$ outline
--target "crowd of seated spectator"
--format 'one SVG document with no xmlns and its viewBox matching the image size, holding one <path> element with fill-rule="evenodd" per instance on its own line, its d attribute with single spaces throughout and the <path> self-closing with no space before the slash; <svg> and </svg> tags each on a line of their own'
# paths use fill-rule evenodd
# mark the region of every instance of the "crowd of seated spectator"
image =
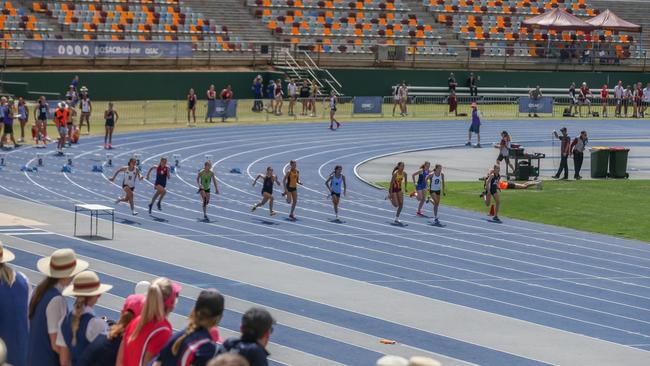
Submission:
<svg viewBox="0 0 650 366">
<path fill-rule="evenodd" d="M 0 242 L 0 311 L 4 315 L 0 320 L 0 365 L 7 363 L 14 366 L 36 365 L 43 366 L 125 366 L 151 364 L 158 366 L 176 366 L 183 360 L 191 360 L 193 366 L 266 366 L 269 354 L 266 349 L 276 320 L 263 308 L 253 307 L 242 315 L 241 336 L 224 340 L 220 338 L 218 328 L 225 306 L 224 296 L 215 289 L 201 290 L 187 321 L 187 326 L 175 333 L 167 317 L 174 309 L 181 290 L 180 285 L 165 277 L 157 278 L 150 283 L 143 281 L 137 285 L 133 294 L 127 296 L 118 320 L 108 320 L 95 314 L 95 306 L 102 295 L 111 291 L 112 286 L 103 282 L 96 272 L 89 270 L 90 264 L 79 258 L 72 249 L 60 249 L 38 261 L 37 268 L 45 277 L 33 290 L 28 278 L 8 265 L 16 256 Z M 65 297 L 75 298 L 70 308 Z"/>
</svg>

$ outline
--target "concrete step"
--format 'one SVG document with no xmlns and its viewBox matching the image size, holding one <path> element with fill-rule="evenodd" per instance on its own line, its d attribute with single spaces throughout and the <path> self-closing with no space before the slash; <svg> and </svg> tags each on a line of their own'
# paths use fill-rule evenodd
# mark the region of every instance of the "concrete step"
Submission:
<svg viewBox="0 0 650 366">
<path fill-rule="evenodd" d="M 191 7 L 195 11 L 199 11 L 206 17 L 218 25 L 227 27 L 231 37 L 237 37 L 243 40 L 250 41 L 259 41 L 268 42 L 276 40 L 270 32 L 260 20 L 255 18 L 249 8 L 241 0 L 221 0 L 217 1 L 201 0 L 185 0 L 184 2 Z"/>
</svg>

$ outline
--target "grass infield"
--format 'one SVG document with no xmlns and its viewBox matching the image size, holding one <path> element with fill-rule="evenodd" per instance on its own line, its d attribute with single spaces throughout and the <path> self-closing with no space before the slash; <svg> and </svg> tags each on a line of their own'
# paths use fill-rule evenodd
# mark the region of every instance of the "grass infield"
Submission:
<svg viewBox="0 0 650 366">
<path fill-rule="evenodd" d="M 633 239 L 650 242 L 650 209 L 650 194 L 650 180 L 584 180 L 582 181 L 544 181 L 542 190 L 538 190 L 534 187 L 528 190 L 505 190 L 501 192 L 501 207 L 499 215 L 502 218 L 513 218 Z M 448 182 L 447 196 L 442 197 L 442 204 L 480 212 L 489 212 L 478 195 L 482 190 L 482 182 Z M 384 188 L 388 188 L 388 183 L 377 183 Z M 413 186 L 409 183 L 409 192 L 413 192 Z M 444 218 L 444 210 L 440 213 Z M 431 206 L 425 206 L 429 211 Z"/>
</svg>

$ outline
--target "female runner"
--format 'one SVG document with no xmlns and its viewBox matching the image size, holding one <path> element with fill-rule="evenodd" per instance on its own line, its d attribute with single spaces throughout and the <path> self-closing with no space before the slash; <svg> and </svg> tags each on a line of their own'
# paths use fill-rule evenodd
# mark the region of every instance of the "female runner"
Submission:
<svg viewBox="0 0 650 366">
<path fill-rule="evenodd" d="M 187 126 L 190 127 L 190 116 L 192 116 L 194 126 L 196 126 L 196 108 L 197 96 L 193 88 L 190 88 L 187 97 Z"/>
<path fill-rule="evenodd" d="M 21 138 L 17 141 L 21 143 L 25 142 L 25 127 L 27 123 L 29 115 L 29 110 L 23 97 L 19 97 L 18 101 L 17 112 L 20 125 L 21 133 Z"/>
<path fill-rule="evenodd" d="M 485 206 L 490 207 L 492 196 L 494 199 L 494 211 L 493 220 L 496 222 L 501 222 L 498 216 L 498 214 L 500 203 L 499 185 L 500 177 L 500 165 L 494 165 L 493 170 L 489 172 L 486 180 L 485 187 L 487 192 L 484 197 Z"/>
<path fill-rule="evenodd" d="M 513 173 L 515 172 L 515 168 L 513 164 L 510 160 L 509 157 L 512 139 L 508 132 L 504 130 L 501 134 L 501 139 L 499 144 L 495 144 L 495 148 L 499 149 L 499 154 L 496 161 L 496 164 L 500 164 L 504 160 L 509 166 Z"/>
<path fill-rule="evenodd" d="M 214 173 L 211 169 L 211 163 L 207 160 L 204 165 L 204 169 L 199 171 L 196 180 L 199 187 L 199 192 L 201 196 L 202 200 L 202 207 L 204 215 L 204 218 L 207 222 L 208 218 L 207 213 L 207 209 L 210 199 L 210 193 L 211 183 L 213 183 L 215 189 L 215 193 L 219 195 L 219 190 L 217 184 L 216 177 Z"/>
<path fill-rule="evenodd" d="M 337 165 L 334 169 L 334 171 L 325 182 L 327 188 L 331 197 L 334 210 L 336 216 L 335 220 L 339 221 L 338 211 L 338 207 L 340 200 L 341 194 L 346 195 L 347 190 L 347 186 L 345 177 L 342 173 L 342 165 Z"/>
<path fill-rule="evenodd" d="M 262 207 L 267 201 L 269 204 L 269 212 L 271 217 L 277 214 L 273 209 L 273 204 L 274 200 L 273 193 L 273 189 L 274 183 L 281 187 L 280 181 L 276 178 L 278 177 L 273 174 L 273 167 L 267 167 L 265 175 L 259 174 L 257 176 L 251 185 L 255 186 L 258 180 L 261 178 L 263 179 L 263 185 L 261 193 L 263 198 L 262 197 L 262 201 L 256 204 L 252 208 L 253 213 L 258 207 Z"/>
<path fill-rule="evenodd" d="M 134 216 L 138 214 L 135 210 L 134 203 L 134 195 L 135 185 L 136 179 L 142 180 L 143 178 L 140 171 L 136 166 L 136 158 L 130 158 L 127 165 L 117 170 L 114 174 L 109 180 L 113 183 L 118 174 L 124 173 L 122 184 L 122 188 L 125 193 L 125 197 L 118 197 L 115 202 L 115 204 L 119 204 L 121 202 L 128 202 L 130 206 L 132 213 Z"/>
<path fill-rule="evenodd" d="M 167 165 L 167 157 L 161 157 L 159 164 L 151 167 L 148 171 L 146 175 L 146 179 L 149 180 L 151 172 L 156 169 L 156 179 L 154 184 L 155 192 L 148 207 L 149 214 L 151 214 L 154 202 L 158 199 L 157 208 L 160 212 L 162 210 L 161 206 L 161 202 L 166 193 L 166 185 L 167 181 L 170 177 L 170 173 L 169 168 Z"/>
<path fill-rule="evenodd" d="M 446 195 L 446 185 L 444 179 L 444 173 L 442 173 L 442 167 L 440 164 L 436 164 L 433 171 L 426 178 L 430 183 L 429 187 L 430 191 L 430 196 L 432 200 L 433 204 L 434 221 L 434 225 L 439 225 L 438 212 L 441 196 L 439 195 Z M 426 182 L 425 185 L 426 188 Z"/>
<path fill-rule="evenodd" d="M 340 128 L 341 124 L 336 120 L 335 116 L 337 109 L 337 98 L 334 90 L 332 90 L 330 94 L 330 127 L 329 125 L 330 130 L 334 130 L 334 123 L 336 123 L 336 129 Z"/>
<path fill-rule="evenodd" d="M 423 216 L 425 215 L 421 212 L 422 208 L 426 202 L 426 197 L 427 179 L 429 175 L 430 162 L 426 161 L 420 166 L 419 170 L 412 174 L 413 185 L 415 186 L 415 194 L 419 202 L 418 207 L 416 214 L 418 216 Z M 415 180 L 417 175 L 417 181 Z"/>
<path fill-rule="evenodd" d="M 46 125 L 49 113 L 49 106 L 46 101 L 44 96 L 41 96 L 38 101 L 38 104 L 34 111 L 36 119 L 35 143 L 37 146 L 41 141 L 45 145 L 47 144 L 47 140 Z"/>
<path fill-rule="evenodd" d="M 398 162 L 392 173 L 392 177 L 390 182 L 389 195 L 392 205 L 397 209 L 395 218 L 394 223 L 400 225 L 401 223 L 399 217 L 403 208 L 403 194 L 408 192 L 407 187 L 407 179 L 406 174 L 404 171 L 404 162 Z M 404 188 L 404 192 L 402 192 L 402 183 Z"/>
<path fill-rule="evenodd" d="M 207 98 L 208 102 L 207 107 L 207 113 L 205 118 L 205 122 L 207 123 L 209 118 L 209 122 L 212 123 L 212 118 L 216 108 L 216 101 L 217 93 L 214 85 L 210 85 L 210 86 L 206 93 Z"/>
<path fill-rule="evenodd" d="M 294 215 L 298 197 L 297 190 L 297 186 L 302 184 L 299 177 L 299 172 L 297 169 L 297 165 L 296 161 L 292 160 L 290 162 L 290 169 L 285 175 L 283 181 L 285 189 L 283 196 L 286 196 L 287 203 L 291 204 L 291 208 L 289 216 L 289 220 L 295 221 L 296 219 Z"/>
</svg>

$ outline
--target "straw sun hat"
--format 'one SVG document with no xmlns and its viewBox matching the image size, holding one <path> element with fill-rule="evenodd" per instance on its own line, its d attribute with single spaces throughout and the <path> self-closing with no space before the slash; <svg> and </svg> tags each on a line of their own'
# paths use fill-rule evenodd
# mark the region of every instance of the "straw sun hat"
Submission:
<svg viewBox="0 0 650 366">
<path fill-rule="evenodd" d="M 12 261 L 15 259 L 15 255 L 10 251 L 8 249 L 4 249 L 2 241 L 0 241 L 0 263 L 7 263 Z"/>
<path fill-rule="evenodd" d="M 38 270 L 49 277 L 56 278 L 69 278 L 83 271 L 88 268 L 89 264 L 85 261 L 76 258 L 75 252 L 71 249 L 58 249 L 51 256 L 40 259 L 37 263 Z"/>
<path fill-rule="evenodd" d="M 65 296 L 85 296 L 87 297 L 100 295 L 109 291 L 114 286 L 101 283 L 97 274 L 92 271 L 83 271 L 74 277 L 72 284 L 65 288 L 61 293 Z"/>
</svg>

